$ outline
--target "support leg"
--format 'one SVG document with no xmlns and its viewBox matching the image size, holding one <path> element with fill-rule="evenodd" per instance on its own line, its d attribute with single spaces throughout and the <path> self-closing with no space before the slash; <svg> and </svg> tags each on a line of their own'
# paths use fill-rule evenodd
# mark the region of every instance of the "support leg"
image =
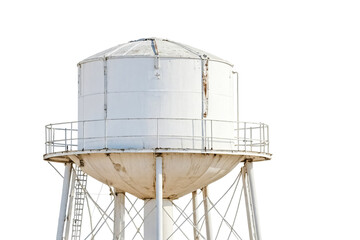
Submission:
<svg viewBox="0 0 360 240">
<path fill-rule="evenodd" d="M 198 229 L 199 229 L 198 222 L 198 213 L 197 208 L 198 204 L 197 199 L 197 193 L 196 189 L 193 193 L 192 191 L 192 196 L 193 212 L 193 218 L 194 224 L 193 228 L 194 232 L 194 240 L 199 240 L 199 236 Z"/>
<path fill-rule="evenodd" d="M 261 233 L 260 228 L 258 211 L 257 206 L 256 190 L 255 185 L 253 170 L 253 164 L 252 162 L 248 162 L 247 165 L 247 172 L 249 177 L 250 189 L 252 191 L 250 191 L 252 199 L 254 215 L 254 219 L 256 232 L 257 236 L 257 240 L 261 240 Z"/>
<path fill-rule="evenodd" d="M 144 209 L 144 217 L 145 215 L 144 223 L 144 239 L 147 240 L 157 240 L 157 217 L 156 212 L 157 214 L 156 203 L 156 199 L 148 199 L 143 203 L 145 204 Z M 174 236 L 171 236 L 173 232 L 173 206 L 171 201 L 167 199 L 163 199 L 162 203 L 163 207 L 162 216 L 163 214 L 163 239 L 166 240 L 172 240 Z"/>
<path fill-rule="evenodd" d="M 258 221 L 256 213 L 255 200 L 256 202 L 254 191 L 254 185 L 252 177 L 252 162 L 250 162 L 246 161 L 243 168 L 242 169 L 242 175 L 244 190 L 246 207 L 248 223 L 249 232 L 250 240 L 261 240 L 260 236 L 259 229 Z"/>
<path fill-rule="evenodd" d="M 59 240 L 63 240 L 64 225 L 65 225 L 66 218 L 66 214 L 68 199 L 70 183 L 71 173 L 72 167 L 72 163 L 66 163 L 65 166 L 65 170 L 63 183 L 62 196 L 61 200 L 59 217 L 58 224 L 57 235 L 56 239 Z"/>
<path fill-rule="evenodd" d="M 206 228 L 207 240 L 211 240 L 213 239 L 212 235 L 211 222 L 211 216 L 209 212 L 209 208 L 208 191 L 207 186 L 205 186 L 202 190 L 203 194 L 204 206 L 205 222 Z"/>
<path fill-rule="evenodd" d="M 199 229 L 198 224 L 198 213 L 197 208 L 198 204 L 197 199 L 197 191 L 193 191 L 192 194 L 192 198 L 193 216 L 193 225 L 194 240 L 199 240 L 199 236 L 198 229 Z"/>
<path fill-rule="evenodd" d="M 157 240 L 163 240 L 163 228 L 162 230 L 163 224 L 163 213 L 162 215 L 163 209 L 163 204 L 162 183 L 162 157 L 160 156 L 156 156 L 156 207 L 156 219 L 157 227 L 156 225 Z"/>
<path fill-rule="evenodd" d="M 69 238 L 70 226 L 72 215 L 73 201 L 74 197 L 74 193 L 76 178 L 75 173 L 74 175 L 73 170 L 71 170 L 72 172 L 70 194 L 69 200 L 69 204 L 68 211 L 66 219 L 67 219 L 66 223 L 65 232 L 65 240 L 68 240 Z"/>
<path fill-rule="evenodd" d="M 116 240 L 124 240 L 125 238 L 125 233 L 124 229 L 125 225 L 125 193 L 121 191 L 115 190 L 114 212 L 114 234 L 113 239 Z"/>
</svg>

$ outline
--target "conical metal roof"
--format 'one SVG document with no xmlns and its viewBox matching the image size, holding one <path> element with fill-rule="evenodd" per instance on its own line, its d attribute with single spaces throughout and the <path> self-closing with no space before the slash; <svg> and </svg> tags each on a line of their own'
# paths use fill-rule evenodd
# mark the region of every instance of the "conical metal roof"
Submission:
<svg viewBox="0 0 360 240">
<path fill-rule="evenodd" d="M 87 62 L 99 60 L 104 59 L 119 58 L 142 57 L 176 58 L 193 59 L 210 59 L 208 60 L 223 62 L 232 65 L 232 64 L 214 55 L 198 49 L 189 46 L 184 44 L 179 43 L 165 39 L 155 38 L 143 38 L 126 43 L 118 45 L 96 54 L 89 57 L 85 59 L 78 64 L 81 64 Z"/>
</svg>

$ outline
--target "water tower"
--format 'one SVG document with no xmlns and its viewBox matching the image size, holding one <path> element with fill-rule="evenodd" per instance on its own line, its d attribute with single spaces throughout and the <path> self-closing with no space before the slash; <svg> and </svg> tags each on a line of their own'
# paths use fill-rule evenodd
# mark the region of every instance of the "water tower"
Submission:
<svg viewBox="0 0 360 240">
<path fill-rule="evenodd" d="M 172 206 L 171 201 L 193 192 L 193 202 L 196 202 L 196 189 L 201 189 L 203 194 L 206 231 L 206 239 L 213 240 L 210 216 L 208 215 L 207 186 L 226 175 L 239 163 L 244 162 L 242 170 L 250 239 L 260 239 L 259 228 L 257 222 L 252 177 L 252 162 L 270 159 L 268 134 L 268 125 L 261 123 L 239 122 L 239 91 L 238 76 L 230 63 L 216 56 L 183 44 L 163 39 L 153 38 L 145 38 L 118 45 L 88 58 L 78 63 L 78 121 L 46 125 L 45 161 L 66 163 L 57 236 L 57 240 L 69 238 L 68 226 L 71 216 L 72 201 L 76 200 L 74 218 L 81 217 L 75 221 L 81 228 L 81 218 L 83 202 L 81 192 L 76 196 L 69 194 L 75 188 L 85 188 L 87 175 L 114 188 L 114 214 L 113 239 L 125 239 L 124 223 L 125 195 L 128 193 L 144 201 L 144 239 L 149 240 L 171 239 L 173 227 L 171 220 Z M 194 208 L 194 239 L 200 239 L 196 222 L 196 212 Z M 75 223 L 72 230 L 75 235 L 72 239 L 77 239 Z M 77 171 L 73 171 L 73 165 L 77 167 Z"/>
</svg>

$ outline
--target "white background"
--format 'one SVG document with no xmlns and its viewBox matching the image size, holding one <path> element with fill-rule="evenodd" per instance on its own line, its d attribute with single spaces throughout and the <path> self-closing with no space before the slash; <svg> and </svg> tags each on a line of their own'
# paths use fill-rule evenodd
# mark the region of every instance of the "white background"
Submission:
<svg viewBox="0 0 360 240">
<path fill-rule="evenodd" d="M 263 239 L 275 240 L 304 239 L 360 239 L 360 161 L 359 154 L 360 144 L 359 115 L 360 93 L 360 2 L 347 0 L 257 1 L 107 1 L 1 1 L 0 6 L 0 43 L 1 124 L 0 136 L 2 151 L 1 157 L 0 190 L 1 239 L 55 239 L 62 181 L 52 168 L 41 159 L 44 149 L 44 125 L 48 123 L 77 120 L 77 62 L 93 54 L 118 44 L 144 37 L 163 37 L 205 50 L 232 62 L 241 77 L 241 120 L 266 122 L 270 125 L 272 161 L 254 164 Z"/>
</svg>

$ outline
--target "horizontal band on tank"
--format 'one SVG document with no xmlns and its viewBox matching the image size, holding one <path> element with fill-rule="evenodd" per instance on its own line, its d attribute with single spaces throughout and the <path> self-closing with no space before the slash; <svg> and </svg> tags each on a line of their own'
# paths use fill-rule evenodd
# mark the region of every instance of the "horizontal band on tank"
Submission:
<svg viewBox="0 0 360 240">
<path fill-rule="evenodd" d="M 113 59 L 117 59 L 136 58 L 145 58 L 160 59 L 164 60 L 169 59 L 169 60 L 178 59 L 193 60 L 197 60 L 201 61 L 202 60 L 201 58 L 191 57 L 171 57 L 167 56 L 162 57 L 161 55 L 155 56 L 147 56 L 141 55 L 137 56 L 133 55 L 135 56 L 117 56 L 101 57 L 89 59 L 86 59 L 82 61 L 77 64 L 78 66 L 86 63 L 98 61 L 104 61 Z M 223 63 L 233 67 L 234 65 L 224 60 L 209 59 L 208 61 Z"/>
</svg>

